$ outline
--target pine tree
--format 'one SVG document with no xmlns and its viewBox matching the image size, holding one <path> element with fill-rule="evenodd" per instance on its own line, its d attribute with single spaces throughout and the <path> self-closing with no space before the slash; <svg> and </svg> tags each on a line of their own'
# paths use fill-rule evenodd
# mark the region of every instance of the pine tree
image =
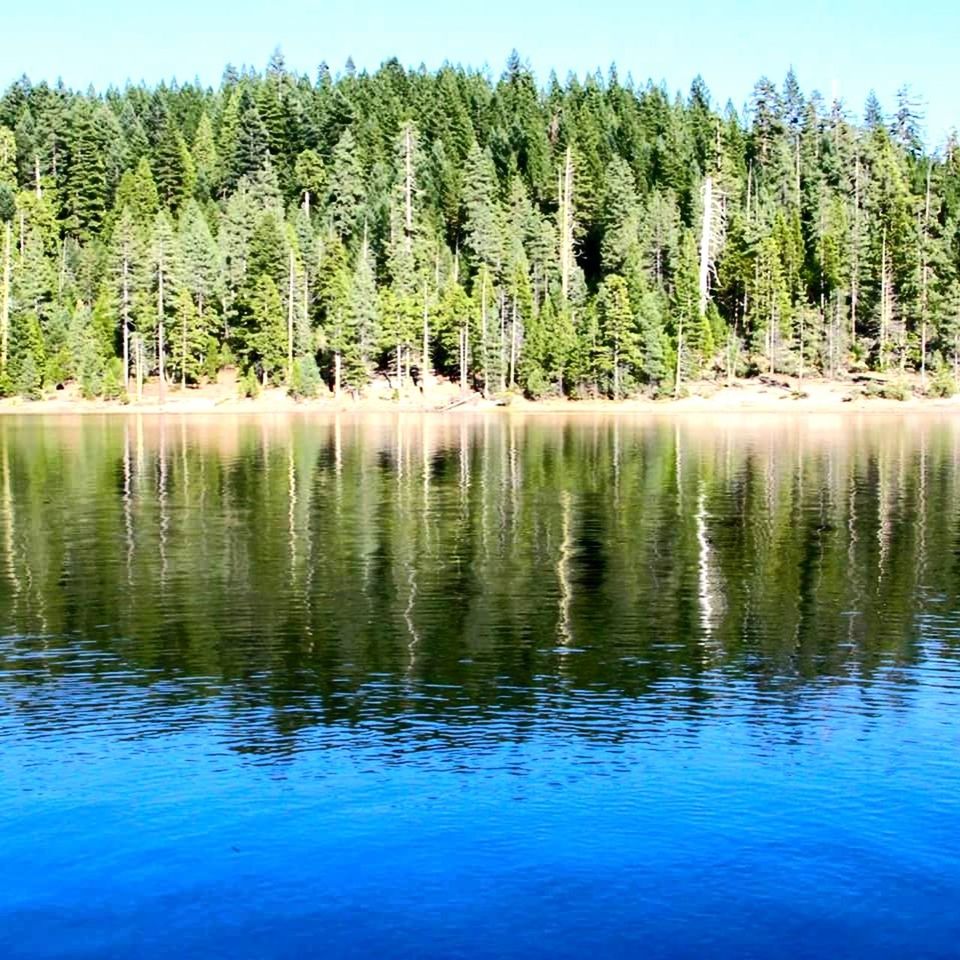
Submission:
<svg viewBox="0 0 960 960">
<path fill-rule="evenodd" d="M 127 210 L 136 224 L 142 227 L 152 224 L 160 205 L 160 199 L 148 159 L 144 157 L 139 161 L 135 171 L 125 171 L 121 179 L 117 191 L 114 204 L 115 211 Z"/>
<path fill-rule="evenodd" d="M 175 297 L 176 279 L 178 268 L 178 248 L 173 224 L 166 210 L 161 210 L 154 222 L 151 238 L 150 257 L 153 290 L 156 298 L 156 311 L 154 317 L 154 326 L 156 342 L 156 360 L 162 399 L 165 392 L 167 381 L 166 363 L 167 359 L 167 334 L 168 314 L 172 312 Z"/>
<path fill-rule="evenodd" d="M 601 245 L 601 257 L 605 271 L 609 273 L 623 272 L 627 264 L 640 263 L 640 241 L 641 211 L 636 191 L 633 173 L 624 159 L 616 157 L 608 169 L 604 193 L 603 216 L 603 237 Z"/>
<path fill-rule="evenodd" d="M 326 182 L 326 171 L 321 157 L 312 149 L 303 150 L 298 156 L 295 165 L 295 181 L 302 199 L 303 205 L 309 217 L 312 203 L 321 196 Z"/>
<path fill-rule="evenodd" d="M 196 176 L 196 193 L 199 198 L 208 198 L 217 192 L 220 182 L 220 160 L 215 139 L 213 125 L 208 113 L 205 109 L 200 117 L 192 146 L 192 161 Z"/>
<path fill-rule="evenodd" d="M 129 207 L 125 205 L 121 210 L 119 219 L 114 230 L 112 251 L 113 271 L 119 304 L 121 333 L 122 380 L 125 390 L 129 391 L 130 357 L 130 338 L 132 334 L 132 321 L 135 298 L 142 289 L 143 267 L 145 258 L 144 241 Z"/>
<path fill-rule="evenodd" d="M 195 175 L 192 159 L 181 134 L 172 118 L 167 114 L 162 128 L 161 135 L 154 152 L 155 162 L 155 177 L 159 199 L 169 209 L 176 211 L 186 198 L 192 194 L 195 183 Z"/>
<path fill-rule="evenodd" d="M 245 88 L 241 88 L 235 102 L 233 117 L 225 118 L 225 124 L 230 124 L 225 140 L 228 151 L 225 158 L 225 167 L 223 180 L 228 189 L 234 189 L 242 177 L 253 175 L 263 167 L 270 157 L 268 134 L 263 124 L 252 96 Z"/>
<path fill-rule="evenodd" d="M 903 89 L 889 118 L 872 95 L 862 123 L 847 115 L 843 103 L 805 94 L 791 69 L 781 88 L 762 78 L 743 118 L 729 105 L 719 110 L 699 77 L 685 97 L 598 73 L 537 88 L 528 66 L 514 53 L 500 79 L 447 65 L 435 72 L 405 70 L 396 62 L 334 78 L 323 68 L 315 85 L 290 72 L 278 52 L 263 71 L 228 69 L 218 90 L 176 84 L 82 93 L 18 80 L 0 99 L 0 357 L 6 357 L 4 391 L 77 376 L 87 392 L 115 393 L 132 372 L 171 372 L 181 383 L 210 375 L 236 351 L 264 376 L 258 347 L 270 279 L 281 301 L 283 364 L 266 372 L 299 395 L 314 390 L 318 360 L 333 386 L 358 388 L 376 371 L 394 376 L 398 387 L 436 370 L 488 393 L 519 385 L 529 394 L 656 391 L 717 372 L 769 371 L 840 376 L 848 369 L 914 371 L 929 389 L 944 390 L 943 373 L 958 354 L 955 297 L 960 269 L 960 153 L 954 137 L 938 152 L 924 145 L 916 100 Z M 621 282 L 631 308 L 630 324 L 615 322 Z"/>
<path fill-rule="evenodd" d="M 202 210 L 196 201 L 189 201 L 184 209 L 179 230 L 185 287 L 193 296 L 198 315 L 202 318 L 211 310 L 222 268 L 218 249 Z"/>
<path fill-rule="evenodd" d="M 609 377 L 611 397 L 619 400 L 632 384 L 639 362 L 637 329 L 626 282 L 622 276 L 610 275 L 603 283 L 598 294 L 598 303 L 600 318 L 600 338 L 604 348 L 599 364 L 600 372 Z"/>
<path fill-rule="evenodd" d="M 0 125 L 0 185 L 6 186 L 15 191 L 17 184 L 17 149 L 16 138 L 12 130 Z"/>
<path fill-rule="evenodd" d="M 335 396 L 339 397 L 343 382 L 343 368 L 344 354 L 351 349 L 350 326 L 350 300 L 351 282 L 346 250 L 338 236 L 334 234 L 326 239 L 318 277 L 318 296 L 322 318 L 323 331 L 332 362 L 332 377 Z"/>
<path fill-rule="evenodd" d="M 264 387 L 271 381 L 279 382 L 286 365 L 286 326 L 281 298 L 276 284 L 270 276 L 263 274 L 255 281 L 250 307 L 252 325 L 247 338 L 248 363 L 259 370 Z"/>
<path fill-rule="evenodd" d="M 750 309 L 747 316 L 747 326 L 754 352 L 763 356 L 767 372 L 775 372 L 778 366 L 779 351 L 785 324 L 789 321 L 790 307 L 789 292 L 777 243 L 774 237 L 768 234 L 760 241 L 755 260 L 754 276 L 750 291 Z"/>
<path fill-rule="evenodd" d="M 465 212 L 465 245 L 477 266 L 484 265 L 495 275 L 499 272 L 502 260 L 503 236 L 502 214 L 497 197 L 497 181 L 490 150 L 481 150 L 475 142 L 471 147 L 466 162 L 463 199 Z"/>
<path fill-rule="evenodd" d="M 0 231 L 2 231 L 2 263 L 0 263 L 0 377 L 7 379 L 9 355 L 11 288 L 11 276 L 13 249 L 13 232 L 12 221 L 16 211 L 13 191 L 8 182 L 0 181 Z M 5 390 L 6 384 L 0 384 Z"/>
<path fill-rule="evenodd" d="M 106 213 L 107 184 L 103 141 L 97 130 L 92 107 L 86 101 L 78 100 L 71 111 L 70 156 L 66 186 L 66 206 L 70 213 L 66 227 L 82 239 L 89 239 L 99 231 Z"/>
<path fill-rule="evenodd" d="M 369 376 L 368 370 L 374 346 L 381 337 L 379 322 L 378 301 L 372 261 L 368 246 L 365 242 L 361 248 L 352 280 L 349 297 L 349 332 L 344 351 L 343 383 L 350 388 L 360 390 L 366 383 Z"/>
<path fill-rule="evenodd" d="M 207 320 L 199 311 L 190 290 L 185 286 L 181 286 L 176 294 L 173 323 L 171 330 L 171 336 L 169 374 L 173 382 L 179 381 L 181 388 L 186 388 L 188 383 L 199 383 L 206 366 L 205 354 L 209 346 Z"/>
<path fill-rule="evenodd" d="M 334 148 L 329 176 L 327 201 L 333 227 L 342 241 L 347 242 L 352 238 L 358 229 L 364 196 L 364 178 L 357 151 L 357 146 L 352 133 L 348 128 L 343 134 Z"/>
</svg>

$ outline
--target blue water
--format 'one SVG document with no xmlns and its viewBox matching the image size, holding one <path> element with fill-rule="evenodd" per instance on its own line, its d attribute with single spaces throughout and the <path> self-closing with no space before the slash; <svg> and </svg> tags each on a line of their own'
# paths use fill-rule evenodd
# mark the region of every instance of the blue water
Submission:
<svg viewBox="0 0 960 960">
<path fill-rule="evenodd" d="M 822 623 L 812 632 L 771 619 L 762 637 L 738 615 L 738 590 L 779 589 L 751 572 L 784 552 L 782 536 L 801 537 L 796 521 L 777 530 L 769 500 L 698 523 L 693 515 L 715 441 L 681 437 L 692 479 L 686 507 L 667 491 L 655 506 L 688 530 L 670 552 L 650 558 L 602 546 L 618 536 L 595 516 L 572 533 L 569 514 L 557 519 L 567 547 L 534 532 L 557 503 L 537 470 L 556 427 L 539 427 L 519 487 L 487 482 L 487 501 L 466 505 L 437 491 L 435 515 L 423 514 L 422 473 L 396 486 L 397 463 L 385 467 L 389 486 L 370 495 L 393 538 L 370 579 L 371 607 L 341 606 L 335 590 L 292 559 L 284 577 L 297 581 L 286 599 L 248 593 L 286 555 L 263 545 L 263 524 L 287 522 L 293 492 L 325 484 L 325 461 L 304 456 L 303 487 L 287 486 L 287 451 L 304 439 L 279 431 L 253 473 L 266 477 L 261 501 L 284 507 L 224 524 L 228 533 L 176 542 L 208 510 L 213 531 L 238 501 L 212 492 L 214 463 L 241 466 L 263 447 L 222 452 L 194 437 L 163 450 L 171 471 L 188 448 L 198 460 L 193 482 L 146 491 L 127 515 L 142 521 L 131 560 L 125 526 L 112 530 L 114 464 L 128 435 L 110 425 L 83 455 L 111 468 L 51 478 L 53 498 L 68 498 L 72 518 L 54 531 L 47 501 L 19 481 L 10 454 L 21 456 L 28 432 L 4 435 L 7 538 L 2 553 L 4 635 L 0 641 L 0 952 L 3 957 L 682 957 L 953 957 L 960 941 L 960 636 L 947 543 L 953 542 L 952 436 L 941 440 L 942 461 L 870 460 L 883 441 L 862 437 L 864 478 L 889 469 L 900 514 L 865 511 L 870 532 L 830 516 L 830 532 L 847 558 L 892 532 L 906 571 L 867 590 L 851 569 L 829 573 L 825 544 L 815 591 Z M 464 595 L 428 570 L 461 552 L 424 537 L 408 552 L 400 521 L 419 539 L 424 524 L 438 535 L 456 508 L 499 545 L 468 591 L 474 613 L 468 643 L 455 620 Z M 829 466 L 858 471 L 846 445 L 833 441 L 796 462 L 771 446 L 786 489 L 814 462 L 803 496 L 822 499 L 836 477 L 813 482 Z M 779 548 L 710 574 L 712 598 L 704 600 L 704 550 L 755 522 Z M 202 585 L 177 572 L 175 551 L 207 551 L 243 596 L 235 610 L 193 595 Z M 664 610 L 694 596 L 712 625 L 664 626 L 665 613 L 632 595 L 629 578 L 640 568 L 659 571 Z M 349 571 L 362 537 L 331 528 L 330 509 L 356 510 L 355 481 L 304 512 L 323 509 L 324 550 Z M 130 562 L 166 597 L 155 616 L 129 619 L 143 588 L 123 591 Z M 575 566 L 559 576 L 569 612 L 544 625 L 537 592 L 558 598 L 544 571 L 558 562 Z M 618 585 L 639 621 L 618 632 L 603 611 Z M 505 559 L 536 565 L 542 549 L 553 552 L 537 577 L 504 583 Z M 505 515 L 529 494 L 542 512 L 504 537 Z M 743 474 L 743 464 L 710 478 L 720 505 Z M 69 438 L 47 424 L 41 445 L 58 465 Z M 361 641 L 342 637 L 342 618 L 366 619 L 379 612 Z M 931 502 L 918 505 L 903 477 L 917 468 Z M 99 531 L 96 557 L 70 551 L 91 527 Z M 384 438 L 359 432 L 352 441 L 375 458 Z M 184 610 L 193 603 L 198 624 L 207 615 L 209 633 L 190 632 Z M 584 503 L 584 480 L 563 474 L 574 503 Z M 314 597 L 307 627 L 289 612 Z M 905 535 L 930 510 L 924 541 Z M 673 557 L 680 572 L 670 595 L 664 570 Z M 239 561 L 236 523 L 252 534 Z M 781 574 L 779 606 L 795 604 Z M 608 598 L 595 608 L 582 599 L 594 591 Z M 473 469 L 494 457 L 479 447 Z M 854 628 L 874 612 L 870 631 Z"/>
</svg>

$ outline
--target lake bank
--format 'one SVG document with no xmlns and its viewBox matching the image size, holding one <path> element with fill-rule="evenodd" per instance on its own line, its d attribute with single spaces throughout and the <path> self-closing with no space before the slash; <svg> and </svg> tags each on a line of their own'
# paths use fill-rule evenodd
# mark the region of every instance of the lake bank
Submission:
<svg viewBox="0 0 960 960">
<path fill-rule="evenodd" d="M 0 399 L 0 415 L 113 414 L 195 414 L 424 413 L 500 413 L 521 412 L 525 414 L 649 414 L 666 415 L 720 413 L 728 414 L 865 413 L 923 412 L 938 413 L 960 412 L 960 394 L 945 399 L 921 396 L 918 384 L 907 384 L 903 400 L 885 393 L 883 383 L 777 377 L 765 379 L 739 379 L 730 383 L 700 382 L 690 384 L 686 397 L 657 399 L 642 396 L 618 400 L 595 398 L 577 400 L 558 398 L 531 400 L 515 395 L 502 402 L 471 391 L 464 396 L 452 382 L 436 381 L 424 391 L 412 390 L 398 399 L 386 384 L 374 383 L 361 398 L 344 393 L 339 399 L 329 392 L 309 400 L 293 399 L 283 387 L 265 389 L 255 398 L 240 398 L 234 380 L 185 389 L 170 386 L 161 399 L 158 383 L 146 384 L 141 400 L 84 399 L 74 384 L 36 401 L 16 397 Z"/>
</svg>

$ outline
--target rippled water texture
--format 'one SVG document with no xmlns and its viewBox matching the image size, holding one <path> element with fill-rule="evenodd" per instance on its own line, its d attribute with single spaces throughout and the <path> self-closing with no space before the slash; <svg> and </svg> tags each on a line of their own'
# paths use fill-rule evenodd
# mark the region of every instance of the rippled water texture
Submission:
<svg viewBox="0 0 960 960">
<path fill-rule="evenodd" d="M 949 957 L 960 943 L 960 423 L 933 419 L 692 421 L 609 419 L 222 419 L 3 419 L 0 425 L 0 952 L 2 957 L 766 957 Z"/>
</svg>

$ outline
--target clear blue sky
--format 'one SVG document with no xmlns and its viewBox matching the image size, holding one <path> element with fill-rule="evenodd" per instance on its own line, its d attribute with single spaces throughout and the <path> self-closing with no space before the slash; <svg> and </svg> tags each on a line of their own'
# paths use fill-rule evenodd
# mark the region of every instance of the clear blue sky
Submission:
<svg viewBox="0 0 960 960">
<path fill-rule="evenodd" d="M 629 0 L 482 0 L 473 4 L 455 0 L 274 0 L 268 3 L 245 0 L 48 0 L 40 16 L 26 3 L 9 1 L 0 17 L 0 86 L 25 72 L 34 80 L 63 78 L 68 85 L 82 88 L 171 78 L 218 83 L 225 63 L 264 65 L 274 47 L 281 46 L 290 67 L 313 75 L 323 59 L 337 72 L 351 54 L 359 67 L 373 67 L 394 54 L 405 64 L 436 67 L 446 59 L 499 72 L 514 46 L 532 65 L 542 83 L 553 67 L 562 79 L 570 69 L 580 73 L 616 62 L 623 78 L 630 72 L 639 83 L 651 77 L 686 92 L 693 77 L 701 72 L 718 102 L 744 103 L 755 80 L 765 73 L 779 83 L 792 63 L 805 90 L 818 89 L 829 99 L 834 89 L 860 114 L 868 90 L 875 87 L 885 109 L 892 110 L 897 87 L 908 83 L 924 106 L 928 135 L 934 143 L 960 122 L 956 44 L 960 34 L 960 4 L 953 0 L 929 0 L 908 5 L 890 0 L 815 0 L 794 4 L 747 0 L 667 0 L 655 3 Z"/>
</svg>

